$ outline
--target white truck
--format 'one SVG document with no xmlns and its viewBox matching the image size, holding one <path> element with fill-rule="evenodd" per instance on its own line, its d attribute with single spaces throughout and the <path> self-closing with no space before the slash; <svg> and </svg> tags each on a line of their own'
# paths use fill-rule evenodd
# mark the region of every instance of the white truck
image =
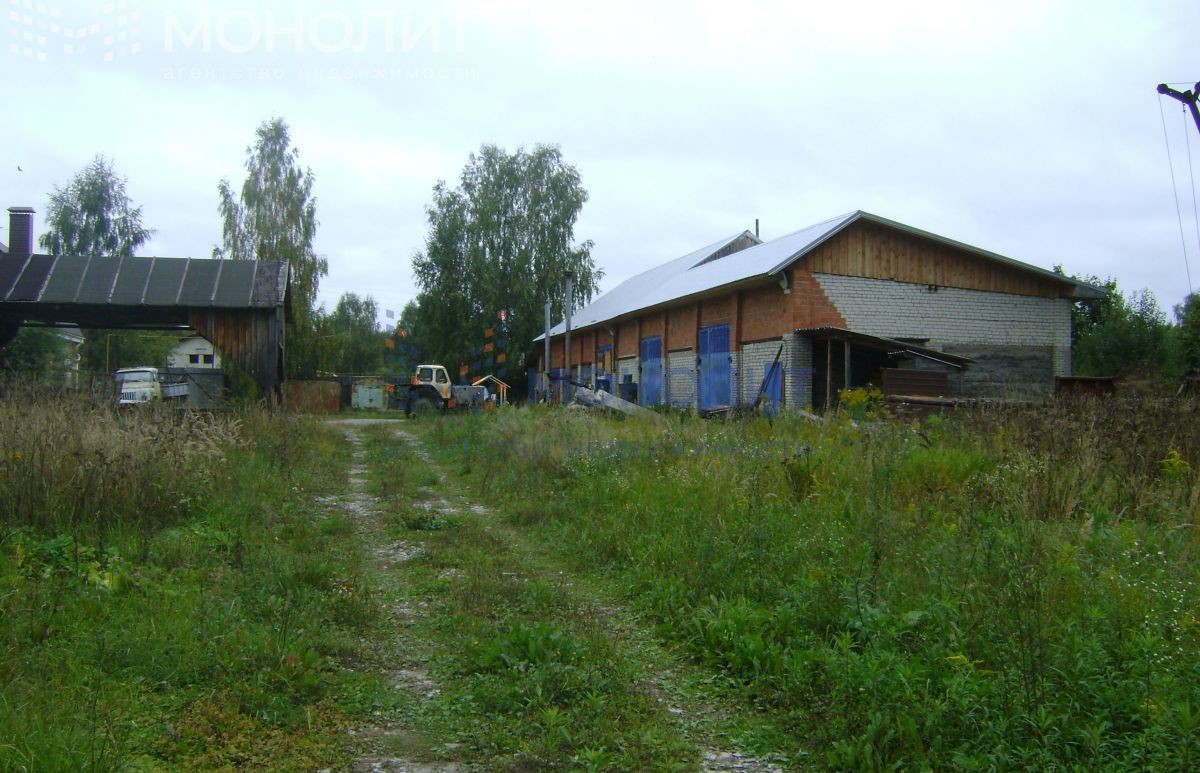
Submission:
<svg viewBox="0 0 1200 773">
<path fill-rule="evenodd" d="M 119 369 L 113 374 L 118 390 L 117 405 L 135 405 L 171 399 L 185 398 L 188 394 L 188 386 L 187 382 L 164 383 L 157 367 L 140 367 Z"/>
</svg>

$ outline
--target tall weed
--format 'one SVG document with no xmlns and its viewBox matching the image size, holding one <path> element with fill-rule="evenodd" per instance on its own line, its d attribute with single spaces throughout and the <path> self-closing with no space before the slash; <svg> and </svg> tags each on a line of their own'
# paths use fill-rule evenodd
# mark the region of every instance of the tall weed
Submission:
<svg viewBox="0 0 1200 773">
<path fill-rule="evenodd" d="M 632 600 L 658 619 L 660 631 L 747 692 L 834 770 L 933 769 L 1186 769 L 1195 761 L 1200 652 L 1196 465 L 1200 462 L 1200 427 L 1178 402 L 1058 403 L 1032 408 L 993 407 L 915 422 L 856 424 L 843 417 L 819 424 L 803 419 L 707 423 L 674 417 L 663 423 L 613 420 L 570 411 L 527 410 L 437 423 L 440 451 L 515 523 L 529 529 L 585 571 L 602 570 L 626 578 Z"/>
</svg>

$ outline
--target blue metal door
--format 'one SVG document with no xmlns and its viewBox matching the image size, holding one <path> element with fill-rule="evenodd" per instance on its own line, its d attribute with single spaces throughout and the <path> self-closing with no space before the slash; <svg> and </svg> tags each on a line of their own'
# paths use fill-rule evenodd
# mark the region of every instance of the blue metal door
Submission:
<svg viewBox="0 0 1200 773">
<path fill-rule="evenodd" d="M 662 341 L 660 336 L 654 336 L 642 340 L 641 345 L 639 399 L 640 404 L 644 406 L 659 404 L 663 402 L 662 359 Z"/>
<path fill-rule="evenodd" d="M 772 416 L 777 415 L 782 398 L 782 362 L 764 363 L 764 377 L 765 387 L 763 397 L 762 410 L 764 415 Z"/>
<path fill-rule="evenodd" d="M 699 329 L 700 380 L 700 406 L 701 410 L 730 406 L 730 376 L 731 364 L 729 340 L 729 324 L 723 324 Z"/>
</svg>

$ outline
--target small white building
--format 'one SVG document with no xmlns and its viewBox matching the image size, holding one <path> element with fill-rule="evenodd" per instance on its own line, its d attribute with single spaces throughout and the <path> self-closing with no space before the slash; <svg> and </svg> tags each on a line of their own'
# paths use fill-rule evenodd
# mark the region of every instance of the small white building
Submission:
<svg viewBox="0 0 1200 773">
<path fill-rule="evenodd" d="M 188 368 L 205 368 L 220 369 L 220 357 L 212 343 L 198 334 L 193 334 L 181 340 L 167 356 L 167 367 Z"/>
</svg>

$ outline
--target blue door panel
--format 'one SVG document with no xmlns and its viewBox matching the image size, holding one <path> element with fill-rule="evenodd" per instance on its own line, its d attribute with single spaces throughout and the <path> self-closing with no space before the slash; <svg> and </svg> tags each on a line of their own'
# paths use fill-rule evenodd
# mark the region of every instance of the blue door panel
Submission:
<svg viewBox="0 0 1200 773">
<path fill-rule="evenodd" d="M 777 415 L 782 399 L 782 363 L 774 362 L 764 364 L 764 379 L 766 386 L 764 391 L 762 408 L 764 414 L 770 416 Z"/>
<path fill-rule="evenodd" d="M 639 399 L 640 405 L 647 406 L 661 404 L 663 400 L 662 338 L 658 336 L 643 339 L 641 343 Z"/>
<path fill-rule="evenodd" d="M 700 409 L 705 410 L 730 405 L 730 379 L 731 365 L 729 333 L 730 329 L 728 323 L 702 328 L 699 332 L 700 378 Z"/>
</svg>

